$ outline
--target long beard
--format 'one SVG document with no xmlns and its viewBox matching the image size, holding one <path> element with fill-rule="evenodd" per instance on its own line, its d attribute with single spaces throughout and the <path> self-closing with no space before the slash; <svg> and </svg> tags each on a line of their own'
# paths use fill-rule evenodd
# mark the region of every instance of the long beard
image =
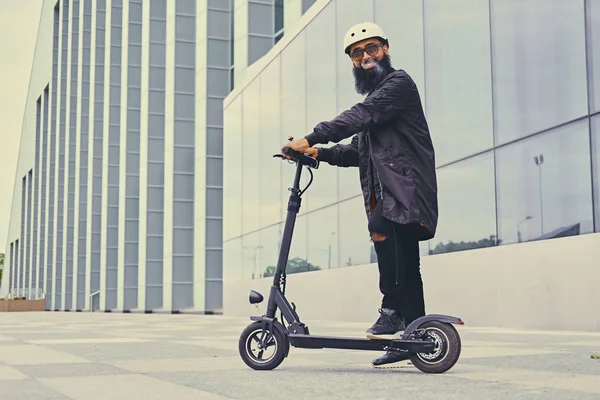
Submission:
<svg viewBox="0 0 600 400">
<path fill-rule="evenodd" d="M 353 72 L 355 80 L 355 89 L 359 94 L 364 95 L 369 93 L 376 88 L 379 84 L 388 74 L 394 70 L 391 64 L 391 60 L 388 54 L 384 54 L 383 58 L 378 63 L 376 60 L 372 59 L 375 63 L 374 67 L 368 70 L 363 69 L 362 66 L 356 67 L 353 66 Z"/>
</svg>

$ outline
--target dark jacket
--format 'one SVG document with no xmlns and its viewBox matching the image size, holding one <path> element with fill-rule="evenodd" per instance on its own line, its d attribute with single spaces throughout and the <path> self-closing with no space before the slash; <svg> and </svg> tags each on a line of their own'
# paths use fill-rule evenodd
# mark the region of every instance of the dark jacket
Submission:
<svg viewBox="0 0 600 400">
<path fill-rule="evenodd" d="M 378 201 L 382 201 L 382 216 L 397 223 L 415 225 L 419 240 L 429 240 L 435 236 L 438 220 L 437 184 L 434 149 L 417 87 L 411 77 L 404 70 L 394 70 L 363 100 L 331 121 L 319 123 L 306 138 L 311 146 L 332 142 L 337 143 L 354 135 L 350 144 L 338 144 L 332 147 L 319 149 L 319 160 L 341 167 L 358 167 L 366 212 L 369 219 L 373 210 L 372 195 Z"/>
</svg>

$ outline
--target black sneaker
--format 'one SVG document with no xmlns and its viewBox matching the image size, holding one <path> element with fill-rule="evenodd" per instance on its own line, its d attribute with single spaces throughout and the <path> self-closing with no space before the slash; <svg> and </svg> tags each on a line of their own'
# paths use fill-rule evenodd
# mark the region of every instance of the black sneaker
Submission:
<svg viewBox="0 0 600 400">
<path fill-rule="evenodd" d="M 366 331 L 366 337 L 370 339 L 393 339 L 397 333 L 403 331 L 405 328 L 404 320 L 399 316 L 395 310 L 383 308 L 379 310 L 380 316 L 373 326 Z"/>
<path fill-rule="evenodd" d="M 410 358 L 408 353 L 404 353 L 388 351 L 383 356 L 372 361 L 372 366 L 377 367 L 389 364 L 407 360 Z"/>
</svg>

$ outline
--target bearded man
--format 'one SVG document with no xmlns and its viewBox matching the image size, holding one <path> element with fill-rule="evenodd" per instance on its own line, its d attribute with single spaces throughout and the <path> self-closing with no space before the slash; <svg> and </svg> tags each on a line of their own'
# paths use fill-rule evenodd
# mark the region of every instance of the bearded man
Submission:
<svg viewBox="0 0 600 400">
<path fill-rule="evenodd" d="M 284 144 L 292 149 L 303 152 L 331 165 L 341 167 L 358 167 L 369 232 L 378 257 L 379 287 L 383 297 L 377 321 L 365 332 L 369 339 L 387 339 L 394 337 L 415 319 L 425 315 L 423 287 L 420 271 L 419 241 L 427 241 L 435 236 L 438 218 L 437 180 L 435 166 L 435 154 L 417 86 L 406 71 L 391 67 L 388 39 L 380 26 L 365 21 L 349 29 L 344 38 L 344 50 L 351 60 L 356 90 L 359 94 L 366 95 L 365 99 L 331 120 L 317 124 L 311 133 L 304 137 Z M 409 359 L 408 354 L 388 352 L 372 362 L 374 367 Z M 329 148 L 313 146 L 330 142 L 339 143 Z M 351 137 L 351 144 L 338 144 L 343 140 Z"/>
</svg>

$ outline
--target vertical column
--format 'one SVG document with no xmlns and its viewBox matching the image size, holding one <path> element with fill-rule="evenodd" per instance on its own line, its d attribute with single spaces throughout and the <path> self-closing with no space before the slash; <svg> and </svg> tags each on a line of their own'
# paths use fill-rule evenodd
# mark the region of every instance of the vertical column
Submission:
<svg viewBox="0 0 600 400">
<path fill-rule="evenodd" d="M 42 175 L 41 170 L 41 153 L 42 129 L 43 123 L 42 119 L 43 109 L 44 93 L 37 99 L 36 110 L 36 128 L 35 149 L 33 195 L 33 217 L 31 265 L 31 281 L 30 286 L 32 299 L 37 299 L 38 293 L 37 289 L 38 275 L 39 271 L 38 266 L 39 227 L 40 217 L 40 189 L 41 183 L 40 179 Z"/>
<path fill-rule="evenodd" d="M 51 104 L 50 137 L 47 156 L 49 166 L 47 224 L 46 233 L 47 242 L 46 259 L 45 290 L 45 310 L 54 310 L 54 294 L 55 260 L 56 214 L 56 161 L 58 156 L 57 151 L 57 127 L 58 97 L 59 83 L 58 78 L 61 66 L 60 61 L 60 35 L 62 23 L 61 20 L 61 8 L 59 2 L 54 9 L 53 55 L 52 78 L 51 87 L 52 95 Z"/>
<path fill-rule="evenodd" d="M 120 126 L 121 122 L 121 94 L 122 44 L 122 34 L 123 0 L 111 0 L 110 31 L 110 76 L 109 99 L 108 138 L 107 198 L 106 218 L 106 244 L 105 248 L 106 254 L 106 286 L 104 306 L 106 310 L 113 310 L 117 308 L 117 292 L 119 264 L 118 260 L 119 246 L 119 195 L 120 189 L 119 185 L 121 142 Z"/>
<path fill-rule="evenodd" d="M 91 74 L 91 70 L 92 16 L 93 0 L 83 0 L 82 15 L 80 27 L 82 33 L 80 41 L 80 60 L 81 66 L 80 73 L 79 116 L 79 138 L 77 152 L 78 156 L 77 167 L 76 197 L 74 258 L 76 267 L 74 273 L 75 280 L 74 289 L 75 298 L 74 309 L 79 311 L 86 307 L 86 300 L 88 268 L 87 245 L 89 241 L 88 222 L 88 200 L 91 196 L 89 192 L 89 172 L 92 168 L 90 164 L 90 142 L 90 126 L 90 122 Z"/>
<path fill-rule="evenodd" d="M 102 221 L 103 189 L 104 185 L 103 172 L 104 138 L 104 114 L 106 55 L 106 0 L 95 0 L 92 22 L 93 26 L 92 33 L 92 42 L 94 46 L 91 63 L 94 67 L 91 71 L 92 90 L 90 97 L 93 101 L 90 118 L 90 132 L 92 136 L 90 140 L 90 161 L 89 165 L 91 180 L 88 190 L 90 201 L 88 205 L 88 236 L 90 240 L 86 247 L 88 261 L 86 267 L 89 271 L 89 294 L 86 299 L 86 309 L 93 310 L 100 308 L 100 300 L 102 228 Z"/>
<path fill-rule="evenodd" d="M 122 212 L 120 226 L 124 227 L 123 234 L 120 238 L 120 246 L 124 251 L 120 252 L 120 265 L 125 266 L 120 270 L 119 281 L 120 294 L 119 301 L 119 309 L 127 310 L 136 309 L 138 305 L 138 264 L 139 244 L 140 162 L 141 77 L 142 59 L 142 22 L 143 4 L 142 0 L 129 0 L 125 5 L 128 24 L 124 24 L 127 35 L 127 50 L 124 54 L 124 65 L 128 66 L 122 76 L 125 80 L 125 72 L 127 85 L 123 85 L 123 93 L 126 93 L 126 99 L 127 108 L 123 107 L 122 118 L 122 131 L 127 140 L 121 143 L 124 149 L 121 153 L 123 169 L 121 173 L 121 181 L 126 189 L 120 196 L 121 208 Z"/>
<path fill-rule="evenodd" d="M 119 143 L 118 152 L 114 152 L 119 155 L 117 161 L 118 170 L 115 176 L 118 180 L 116 227 L 116 256 L 115 297 L 115 309 L 123 311 L 124 299 L 124 277 L 125 269 L 124 265 L 125 239 L 126 230 L 125 217 L 126 215 L 125 204 L 126 193 L 130 190 L 126 177 L 127 171 L 126 165 L 127 145 L 129 138 L 127 134 L 127 107 L 128 95 L 127 91 L 128 87 L 127 79 L 128 73 L 128 49 L 129 27 L 128 20 L 129 0 L 121 0 L 122 11 L 120 24 L 121 28 L 121 39 L 119 71 L 120 75 L 119 122 Z"/>
<path fill-rule="evenodd" d="M 111 65 L 112 23 L 113 14 L 112 9 L 112 0 L 106 0 L 106 26 L 104 56 L 104 82 L 103 121 L 102 168 L 101 172 L 102 180 L 102 203 L 99 215 L 101 222 L 100 236 L 101 240 L 100 251 L 100 278 L 99 309 L 103 311 L 107 310 L 106 302 L 107 296 L 107 275 L 108 253 L 107 248 L 109 247 L 108 236 L 108 219 L 109 189 L 108 182 L 109 176 L 110 123 L 110 108 L 111 102 L 110 95 L 112 82 L 115 78 L 111 72 Z"/>
<path fill-rule="evenodd" d="M 9 276 L 8 274 L 9 282 L 9 293 L 14 296 L 15 288 L 15 252 L 14 247 L 15 243 L 11 241 L 10 245 L 9 264 Z"/>
<path fill-rule="evenodd" d="M 26 239 L 24 271 L 24 296 L 28 299 L 30 299 L 31 293 L 31 256 L 32 226 L 33 196 L 32 197 L 33 179 L 33 168 L 27 172 L 27 198 L 26 231 Z"/>
<path fill-rule="evenodd" d="M 21 293 L 19 283 L 20 261 L 21 259 L 19 249 L 19 240 L 21 239 L 16 239 L 15 242 L 15 262 L 14 266 L 15 272 L 15 288 L 14 295 L 15 297 L 20 296 L 21 296 Z"/>
<path fill-rule="evenodd" d="M 173 197 L 172 208 L 172 310 L 177 311 L 193 308 L 194 304 L 194 207 L 195 137 L 195 124 L 196 34 L 196 3 L 189 0 L 176 0 L 174 23 L 176 27 L 174 47 L 174 101 L 173 152 L 172 193 Z"/>
<path fill-rule="evenodd" d="M 42 139 L 41 153 L 40 157 L 41 169 L 39 180 L 40 188 L 40 205 L 39 228 L 38 259 L 37 290 L 40 295 L 45 292 L 46 256 L 46 244 L 47 208 L 48 168 L 48 151 L 49 137 L 48 133 L 49 113 L 49 84 L 44 89 L 43 98 Z"/>
<path fill-rule="evenodd" d="M 18 296 L 20 297 L 25 295 L 24 288 L 24 280 L 23 276 L 24 262 L 24 250 L 26 239 L 25 240 L 26 230 L 26 196 L 27 178 L 25 175 L 22 179 L 21 198 L 21 219 L 20 240 L 21 246 L 19 256 L 19 261 L 17 270 L 18 272 L 18 278 L 17 282 Z"/>
<path fill-rule="evenodd" d="M 202 56 L 207 54 L 210 30 L 209 23 L 210 19 L 217 17 L 215 24 L 220 24 L 220 29 L 230 31 L 232 21 L 229 14 L 229 10 L 225 8 L 216 10 L 204 4 L 196 6 L 196 65 L 195 92 L 196 96 L 195 107 L 195 131 L 194 146 L 195 150 L 194 203 L 194 273 L 193 278 L 194 286 L 194 310 L 204 311 L 206 302 L 205 283 L 206 269 L 204 264 L 206 255 L 205 243 L 206 237 L 206 176 L 207 114 L 208 110 L 207 87 L 212 84 L 208 70 L 208 58 Z M 227 5 L 232 8 L 234 0 L 226 2 L 222 2 L 218 6 Z M 229 43 L 222 43 L 230 50 Z M 222 71 L 229 77 L 230 71 Z"/>
<path fill-rule="evenodd" d="M 63 310 L 71 310 L 73 306 L 73 298 L 74 280 L 73 276 L 74 264 L 74 236 L 75 214 L 76 169 L 78 154 L 77 150 L 78 114 L 78 105 L 79 53 L 80 42 L 79 38 L 80 20 L 80 0 L 72 0 L 72 5 L 70 22 L 71 26 L 70 45 L 71 50 L 69 64 L 70 71 L 68 111 L 69 115 L 67 127 L 66 151 L 65 186 L 66 190 L 65 203 L 66 227 L 64 237 L 65 243 L 63 251 L 64 267 L 63 294 L 64 293 Z"/>
<path fill-rule="evenodd" d="M 284 12 L 284 29 L 287 34 L 292 30 L 299 20 L 303 14 L 303 0 L 284 0 L 284 6 L 283 4 Z"/>
<path fill-rule="evenodd" d="M 165 119 L 166 63 L 166 18 L 167 12 L 165 0 L 149 0 L 149 45 L 148 94 L 147 161 L 145 173 L 147 177 L 146 202 L 146 244 L 144 257 L 146 262 L 145 288 L 145 310 L 151 310 L 163 307 L 163 283 L 165 184 Z"/>
<path fill-rule="evenodd" d="M 234 26 L 235 28 L 233 41 L 234 61 L 234 80 L 236 84 L 242 80 L 248 65 L 248 37 L 249 15 L 249 0 L 232 0 L 234 3 Z M 217 44 L 209 40 L 207 45 L 209 51 Z"/>
<path fill-rule="evenodd" d="M 69 84 L 68 80 L 69 62 L 69 39 L 70 17 L 71 13 L 69 1 L 63 0 L 61 11 L 61 29 L 62 33 L 61 48 L 61 62 L 59 91 L 60 95 L 58 126 L 58 169 L 56 203 L 56 218 L 55 237 L 56 241 L 55 250 L 55 263 L 53 284 L 55 293 L 54 300 L 54 310 L 58 311 L 64 307 L 64 257 L 63 250 L 64 246 L 65 220 L 65 203 L 64 199 L 65 195 L 65 161 L 66 143 L 68 96 L 67 96 Z"/>
<path fill-rule="evenodd" d="M 172 260 L 173 252 L 173 214 L 174 210 L 173 195 L 174 145 L 174 115 L 175 111 L 174 96 L 175 42 L 176 25 L 175 22 L 175 0 L 166 0 L 166 40 L 165 99 L 165 139 L 164 144 L 165 148 L 164 159 L 164 241 L 163 264 L 163 310 L 172 311 L 172 282 L 173 264 Z"/>
<path fill-rule="evenodd" d="M 146 310 L 147 254 L 147 245 L 146 236 L 148 231 L 147 227 L 148 203 L 148 173 L 147 169 L 148 163 L 149 127 L 149 77 L 150 21 L 150 3 L 146 2 L 141 11 L 141 17 L 143 22 L 141 26 L 141 60 L 140 77 L 141 81 L 140 100 L 140 157 L 139 161 L 140 165 L 139 186 L 139 219 L 138 254 L 137 304 L 136 310 Z"/>
<path fill-rule="evenodd" d="M 198 149 L 202 151 L 205 162 L 205 171 L 200 193 L 197 201 L 202 203 L 203 225 L 206 232 L 211 232 L 202 236 L 202 241 L 196 241 L 200 247 L 204 243 L 204 249 L 201 264 L 204 264 L 204 281 L 198 290 L 203 290 L 203 304 L 202 309 L 208 312 L 216 311 L 222 309 L 222 249 L 223 229 L 222 225 L 223 213 L 222 209 L 223 185 L 223 152 L 222 148 L 223 136 L 223 101 L 229 92 L 231 86 L 230 77 L 228 71 L 232 61 L 232 55 L 224 52 L 224 56 L 209 61 L 206 71 L 207 77 L 207 85 L 199 92 L 206 96 L 205 126 L 202 137 L 198 136 Z M 232 30 L 227 26 L 221 26 L 220 20 L 231 21 L 231 10 L 221 10 L 210 7 L 208 11 L 207 25 L 208 35 L 207 45 L 210 49 L 212 43 L 229 43 L 234 39 L 231 34 Z M 272 10 L 272 6 L 265 6 L 268 10 Z M 272 21 L 271 14 L 268 21 Z M 203 173 L 198 171 L 198 176 Z M 250 3 L 249 7 L 255 6 Z"/>
<path fill-rule="evenodd" d="M 80 235 L 85 233 L 80 231 L 80 200 L 85 197 L 86 193 L 82 194 L 81 189 L 82 178 L 81 173 L 81 167 L 82 158 L 87 156 L 87 127 L 83 127 L 82 115 L 84 106 L 83 93 L 84 89 L 83 84 L 83 59 L 84 17 L 84 11 L 89 0 L 80 0 L 78 4 L 78 10 L 76 15 L 77 19 L 77 34 L 77 40 L 73 44 L 72 48 L 77 50 L 76 62 L 72 60 L 72 64 L 77 68 L 75 79 L 76 89 L 71 89 L 71 95 L 76 105 L 71 104 L 71 117 L 75 126 L 75 143 L 70 142 L 70 150 L 75 153 L 70 155 L 69 168 L 73 173 L 69 180 L 73 179 L 73 203 L 69 203 L 69 217 L 72 221 L 69 235 L 72 239 L 67 252 L 67 264 L 70 268 L 70 282 L 66 287 L 71 292 L 67 301 L 65 309 L 74 311 L 82 309 L 78 304 L 79 276 L 81 268 L 79 264 L 79 251 Z M 86 130 L 86 142 L 83 144 L 83 134 Z"/>
</svg>

